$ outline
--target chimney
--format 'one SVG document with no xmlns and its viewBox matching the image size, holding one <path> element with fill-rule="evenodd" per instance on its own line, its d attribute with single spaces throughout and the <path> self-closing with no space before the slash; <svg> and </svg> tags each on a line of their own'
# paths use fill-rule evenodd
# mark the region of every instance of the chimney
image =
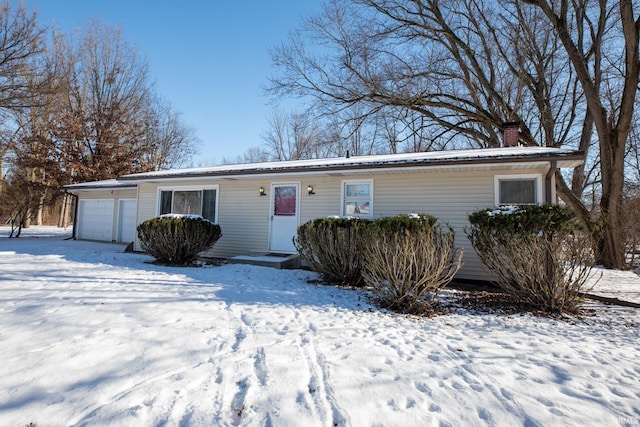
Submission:
<svg viewBox="0 0 640 427">
<path fill-rule="evenodd" d="M 514 147 L 519 145 L 519 130 L 520 122 L 507 122 L 502 125 L 503 135 L 503 142 L 502 147 Z"/>
</svg>

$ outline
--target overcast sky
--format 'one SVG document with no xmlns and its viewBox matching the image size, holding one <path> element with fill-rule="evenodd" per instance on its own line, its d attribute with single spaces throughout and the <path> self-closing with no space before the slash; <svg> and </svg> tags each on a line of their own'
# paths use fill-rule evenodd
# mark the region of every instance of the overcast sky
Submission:
<svg viewBox="0 0 640 427">
<path fill-rule="evenodd" d="M 200 152 L 194 160 L 196 165 L 219 163 L 225 157 L 230 158 L 244 153 L 248 148 L 264 144 L 261 135 L 268 129 L 267 119 L 273 108 L 262 89 L 273 72 L 268 50 L 286 39 L 288 33 L 299 25 L 302 17 L 321 10 L 321 0 L 272 0 L 268 1 L 196 0 L 24 0 L 28 10 L 37 9 L 40 25 L 53 26 L 66 33 L 86 26 L 90 18 L 99 18 L 102 22 L 120 27 L 126 40 L 140 49 L 148 57 L 152 78 L 156 82 L 159 93 L 170 101 L 176 110 L 182 112 L 185 122 L 196 129 L 198 137 L 202 140 Z"/>
</svg>

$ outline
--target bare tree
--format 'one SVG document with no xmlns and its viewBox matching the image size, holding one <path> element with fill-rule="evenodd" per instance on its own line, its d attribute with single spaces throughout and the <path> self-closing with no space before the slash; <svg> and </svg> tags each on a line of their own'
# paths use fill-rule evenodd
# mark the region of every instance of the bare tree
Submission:
<svg viewBox="0 0 640 427">
<path fill-rule="evenodd" d="M 600 262 L 609 267 L 624 268 L 624 251 L 620 219 L 625 148 L 627 143 L 638 84 L 638 22 L 632 1 L 582 0 L 574 1 L 518 0 L 503 2 L 475 0 L 334 0 L 326 4 L 322 15 L 311 17 L 300 31 L 293 33 L 288 41 L 272 53 L 274 64 L 283 72 L 271 79 L 270 92 L 276 96 L 307 96 L 329 113 L 339 114 L 357 108 L 356 118 L 371 117 L 384 111 L 395 117 L 414 114 L 423 118 L 420 128 L 430 137 L 445 140 L 444 146 L 494 147 L 500 143 L 499 133 L 503 122 L 517 121 L 521 123 L 520 141 L 526 145 L 571 146 L 584 150 L 592 160 L 575 171 L 568 181 L 561 174 L 557 174 L 559 194 L 578 214 L 596 239 Z M 595 164 L 598 178 L 591 181 L 599 183 L 597 208 L 591 208 L 583 198 L 590 168 Z"/>
<path fill-rule="evenodd" d="M 57 48 L 58 36 L 53 34 L 52 43 L 36 56 L 31 58 L 29 62 L 36 62 L 37 66 L 27 67 L 22 71 L 22 79 L 32 90 L 30 105 L 25 105 L 13 109 L 11 116 L 11 124 L 13 128 L 8 145 L 12 153 L 9 163 L 11 165 L 9 181 L 12 191 L 4 195 L 4 204 L 13 207 L 11 217 L 20 218 L 19 226 L 28 226 L 33 218 L 39 226 L 43 224 L 43 212 L 45 205 L 55 202 L 61 195 L 59 188 L 66 182 L 59 148 L 51 132 L 54 120 L 60 110 L 63 83 L 68 75 L 68 70 L 63 67 L 64 63 L 57 56 L 60 52 Z"/>
<path fill-rule="evenodd" d="M 193 129 L 185 125 L 179 113 L 157 95 L 149 78 L 147 62 L 136 49 L 125 41 L 119 31 L 95 20 L 76 37 L 58 35 L 53 31 L 50 45 L 44 38 L 46 31 L 37 25 L 35 13 L 30 15 L 22 4 L 14 10 L 6 0 L 0 7 L 0 161 L 11 166 L 8 172 L 0 170 L 0 194 L 3 216 L 10 216 L 19 227 L 34 219 L 40 224 L 44 205 L 54 202 L 61 194 L 58 188 L 71 182 L 113 178 L 122 174 L 178 166 L 190 160 L 197 140 Z"/>
<path fill-rule="evenodd" d="M 317 152 L 322 140 L 322 130 L 315 120 L 309 114 L 293 113 L 288 113 L 278 110 L 274 110 L 268 121 L 270 127 L 263 136 L 266 143 L 267 152 L 269 153 L 272 160 L 295 160 L 312 158 L 317 157 Z"/>
<path fill-rule="evenodd" d="M 44 50 L 43 29 L 38 26 L 36 14 L 29 14 L 22 3 L 13 11 L 9 1 L 5 0 L 0 5 L 0 119 L 3 123 L 3 136 L 0 140 L 0 159 L 4 159 L 6 154 L 10 151 L 11 134 L 15 131 L 8 124 L 12 113 L 26 107 L 34 106 L 40 102 L 39 94 L 49 89 L 47 83 L 44 79 L 33 79 L 34 75 L 40 77 L 47 73 L 46 64 L 39 60 Z M 0 164 L 0 175 L 3 176 L 2 167 Z"/>
<path fill-rule="evenodd" d="M 272 161 L 270 154 L 263 146 L 257 146 L 248 148 L 242 155 L 238 155 L 231 158 L 225 157 L 222 159 L 221 164 L 237 164 L 258 163 L 262 163 Z"/>
<path fill-rule="evenodd" d="M 176 112 L 168 101 L 161 99 L 158 95 L 151 99 L 150 103 L 144 111 L 144 123 L 142 139 L 143 145 L 141 152 L 141 163 L 155 170 L 186 166 L 191 160 L 196 151 L 197 140 L 195 129 L 186 125 L 183 121 L 180 113 Z"/>
<path fill-rule="evenodd" d="M 56 127 L 56 138 L 64 145 L 67 167 L 73 181 L 82 181 L 112 178 L 122 174 L 153 169 L 148 165 L 141 164 L 142 154 L 146 148 L 144 144 L 144 113 L 151 95 L 147 61 L 123 39 L 120 31 L 93 20 L 88 29 L 84 30 L 76 46 L 71 38 L 66 46 L 66 57 L 71 71 L 66 91 L 66 99 Z"/>
<path fill-rule="evenodd" d="M 29 76 L 42 76 L 47 72 L 46 64 L 38 60 L 45 49 L 43 37 L 44 30 L 38 26 L 36 13 L 29 14 L 22 3 L 13 11 L 9 1 L 5 0 L 0 5 L 0 110 L 4 113 L 27 106 L 31 106 L 39 102 L 38 94 L 46 89 L 46 81 L 42 80 L 35 82 Z"/>
<path fill-rule="evenodd" d="M 622 208 L 625 156 L 631 128 L 640 77 L 640 18 L 636 18 L 632 0 L 621 0 L 616 4 L 610 4 L 606 0 L 574 2 L 563 1 L 557 4 L 546 1 L 525 0 L 525 2 L 538 7 L 551 23 L 562 44 L 576 75 L 586 103 L 587 120 L 593 123 L 597 137 L 601 176 L 600 219 L 600 224 L 587 223 L 596 238 L 601 259 L 608 267 L 621 268 L 626 266 L 622 218 Z M 583 218 L 587 216 L 581 201 L 571 196 L 576 195 L 561 186 L 561 190 L 565 199 Z M 621 32 L 622 37 L 609 33 L 611 29 Z M 605 40 L 610 36 L 616 41 L 609 43 Z"/>
</svg>

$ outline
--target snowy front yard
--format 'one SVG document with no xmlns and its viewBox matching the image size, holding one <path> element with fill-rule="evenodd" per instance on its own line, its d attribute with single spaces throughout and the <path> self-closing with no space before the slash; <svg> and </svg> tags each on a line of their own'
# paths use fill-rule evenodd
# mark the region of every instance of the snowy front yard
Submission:
<svg viewBox="0 0 640 427">
<path fill-rule="evenodd" d="M 174 426 L 254 425 L 281 426 L 461 426 L 640 425 L 640 309 L 589 303 L 600 311 L 596 316 L 566 321 L 523 315 L 487 314 L 458 309 L 451 314 L 424 320 L 382 312 L 369 304 L 365 293 L 307 283 L 318 276 L 307 271 L 287 271 L 240 265 L 200 268 L 173 268 L 151 265 L 146 255 L 122 253 L 123 246 L 65 240 L 56 229 L 36 228 L 20 239 L 7 239 L 3 228 L 0 234 L 0 426 L 23 426 L 33 422 L 38 426 L 97 425 Z M 640 277 L 628 272 L 606 272 L 598 288 L 604 293 L 617 287 L 630 299 L 640 295 Z"/>
</svg>

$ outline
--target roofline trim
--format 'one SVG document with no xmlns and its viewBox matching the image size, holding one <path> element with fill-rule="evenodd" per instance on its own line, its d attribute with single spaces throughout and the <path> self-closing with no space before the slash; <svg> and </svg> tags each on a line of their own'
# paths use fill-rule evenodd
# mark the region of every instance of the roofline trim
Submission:
<svg viewBox="0 0 640 427">
<path fill-rule="evenodd" d="M 345 164 L 314 165 L 290 167 L 242 169 L 180 173 L 160 175 L 131 175 L 119 177 L 118 181 L 135 182 L 140 182 L 177 179 L 217 177 L 249 176 L 258 175 L 273 175 L 297 173 L 306 173 L 319 172 L 386 169 L 398 169 L 435 166 L 468 165 L 506 163 L 547 162 L 554 160 L 561 161 L 577 161 L 584 162 L 584 151 L 575 151 L 570 153 L 555 153 L 528 155 L 524 154 L 517 156 L 500 157 L 488 156 L 463 159 L 428 159 L 409 161 L 391 161 L 379 163 L 374 162 Z"/>
<path fill-rule="evenodd" d="M 73 184 L 62 187 L 62 190 L 66 192 L 72 193 L 75 191 L 107 190 L 128 189 L 133 189 L 137 188 L 137 183 L 130 182 L 132 183 L 123 183 L 111 185 L 105 185 L 101 186 L 97 185 L 90 185 L 88 182 L 85 186 L 82 183 L 78 184 Z"/>
</svg>

